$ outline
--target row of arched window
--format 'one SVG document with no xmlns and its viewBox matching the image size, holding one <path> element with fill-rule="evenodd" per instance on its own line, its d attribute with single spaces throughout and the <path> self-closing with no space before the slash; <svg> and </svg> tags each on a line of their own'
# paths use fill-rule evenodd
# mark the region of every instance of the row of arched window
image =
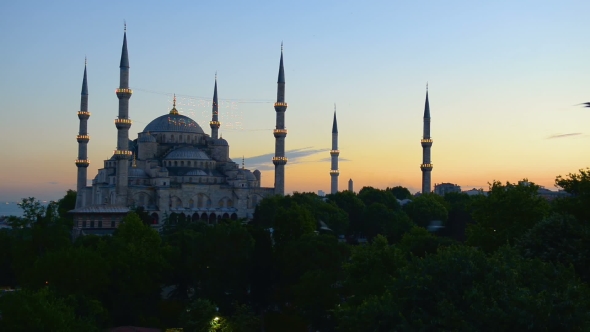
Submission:
<svg viewBox="0 0 590 332">
<path fill-rule="evenodd" d="M 163 163 L 165 167 L 196 167 L 200 168 L 211 169 L 215 168 L 215 163 L 212 161 L 205 161 L 179 160 L 181 161 L 176 160 L 172 161 L 173 160 L 164 160 Z"/>
</svg>

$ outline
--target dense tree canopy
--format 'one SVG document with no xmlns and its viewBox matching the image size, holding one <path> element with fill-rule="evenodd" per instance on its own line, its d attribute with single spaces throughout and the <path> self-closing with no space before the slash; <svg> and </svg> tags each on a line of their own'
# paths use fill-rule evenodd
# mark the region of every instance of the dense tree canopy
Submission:
<svg viewBox="0 0 590 332">
<path fill-rule="evenodd" d="M 540 187 L 526 180 L 517 184 L 508 182 L 504 185 L 496 181 L 490 184 L 490 190 L 487 196 L 482 196 L 473 203 L 473 217 L 476 223 L 468 226 L 467 231 L 467 243 L 490 252 L 505 244 L 514 244 L 515 240 L 543 218 L 549 214 L 549 203 L 537 193 Z"/>
<path fill-rule="evenodd" d="M 156 229 L 145 210 L 129 213 L 111 236 L 80 236 L 72 242 L 70 209 L 75 205 L 75 191 L 68 191 L 63 199 L 45 206 L 33 198 L 22 200 L 23 217 L 10 218 L 12 229 L 0 229 L 0 286 L 17 289 L 0 294 L 0 331 L 104 331 L 115 326 L 141 326 L 159 328 L 182 328 L 186 331 L 473 331 L 500 330 L 589 331 L 590 230 L 588 207 L 590 169 L 556 178 L 556 184 L 571 195 L 549 203 L 538 195 L 538 186 L 527 182 L 517 184 L 492 182 L 488 195 L 469 196 L 456 192 L 443 197 L 432 194 L 411 197 L 404 187 L 381 189 L 366 187 L 357 194 L 346 191 L 322 197 L 308 193 L 269 197 L 260 202 L 250 222 L 223 220 L 214 224 L 193 221 L 181 214 L 164 215 L 164 226 Z M 397 201 L 412 198 L 403 208 Z M 433 220 L 442 222 L 435 228 Z"/>
</svg>

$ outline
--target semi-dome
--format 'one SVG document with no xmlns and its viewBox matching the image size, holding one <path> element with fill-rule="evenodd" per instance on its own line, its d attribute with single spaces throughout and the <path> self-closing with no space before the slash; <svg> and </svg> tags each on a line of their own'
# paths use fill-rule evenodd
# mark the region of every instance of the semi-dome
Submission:
<svg viewBox="0 0 590 332">
<path fill-rule="evenodd" d="M 134 167 L 130 167 L 128 171 L 128 176 L 131 177 L 144 178 L 148 178 L 148 176 L 146 172 L 143 169 Z"/>
<path fill-rule="evenodd" d="M 153 120 L 145 127 L 144 132 L 178 132 L 193 133 L 204 134 L 204 132 L 198 123 L 186 116 L 179 114 L 170 113 L 161 116 Z"/>
<path fill-rule="evenodd" d="M 229 146 L 228 142 L 224 139 L 222 138 L 218 138 L 220 139 L 213 139 L 213 144 L 217 146 Z"/>
<path fill-rule="evenodd" d="M 200 150 L 191 146 L 187 146 L 174 150 L 167 155 L 164 159 L 167 160 L 211 160 L 207 154 Z"/>
<path fill-rule="evenodd" d="M 156 142 L 155 136 L 154 138 L 150 133 L 144 133 L 139 137 L 138 141 L 141 142 Z"/>
</svg>

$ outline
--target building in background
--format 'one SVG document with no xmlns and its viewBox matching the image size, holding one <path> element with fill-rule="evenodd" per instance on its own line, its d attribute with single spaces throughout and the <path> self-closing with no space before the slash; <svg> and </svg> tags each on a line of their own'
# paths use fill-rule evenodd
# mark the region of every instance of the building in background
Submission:
<svg viewBox="0 0 590 332">
<path fill-rule="evenodd" d="M 441 183 L 439 184 L 435 184 L 434 189 L 434 193 L 439 194 L 437 195 L 443 196 L 448 193 L 460 193 L 462 188 L 458 185 L 450 183 Z"/>
</svg>

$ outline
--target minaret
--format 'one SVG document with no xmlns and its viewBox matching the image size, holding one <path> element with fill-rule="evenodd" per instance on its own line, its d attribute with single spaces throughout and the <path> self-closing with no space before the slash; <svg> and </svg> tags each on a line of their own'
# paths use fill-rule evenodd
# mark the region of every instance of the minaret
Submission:
<svg viewBox="0 0 590 332">
<path fill-rule="evenodd" d="M 331 194 L 334 194 L 338 192 L 338 179 L 339 175 L 338 164 L 338 158 L 339 154 L 338 145 L 338 134 L 336 114 L 336 105 L 334 105 L 334 114 L 332 132 L 332 148 L 330 152 L 331 158 L 331 168 L 330 172 L 331 180 Z"/>
<path fill-rule="evenodd" d="M 349 179 L 348 184 L 348 191 L 352 192 L 352 193 L 354 192 L 353 187 L 353 180 L 351 179 Z"/>
<path fill-rule="evenodd" d="M 87 169 L 89 165 L 89 161 L 87 158 L 87 145 L 89 141 L 89 136 L 87 130 L 87 121 L 90 116 L 90 112 L 88 112 L 88 94 L 86 60 L 85 63 L 81 95 L 81 99 L 80 110 L 77 114 L 80 121 L 79 128 L 79 133 L 77 136 L 77 141 L 79 145 L 78 150 L 78 157 L 75 163 L 78 168 L 77 177 L 77 187 L 76 208 L 84 206 L 85 201 L 83 192 L 86 186 L 87 178 Z"/>
<path fill-rule="evenodd" d="M 128 176 L 129 159 L 131 158 L 132 152 L 128 150 L 129 130 L 132 122 L 129 118 L 129 100 L 133 92 L 129 87 L 129 65 L 126 35 L 126 25 L 125 27 L 120 66 L 120 86 L 116 90 L 116 94 L 119 100 L 118 118 L 114 120 L 118 132 L 117 137 L 117 150 L 114 151 L 115 158 L 117 159 L 116 180 L 116 204 L 127 206 Z"/>
<path fill-rule="evenodd" d="M 283 46 L 281 42 L 281 52 L 279 72 L 278 77 L 277 100 L 274 106 L 276 113 L 276 126 L 273 132 L 275 139 L 275 155 L 272 159 L 273 163 L 275 166 L 275 181 L 274 186 L 276 195 L 284 195 L 285 185 L 285 171 L 284 169 L 287 162 L 287 157 L 285 157 L 285 139 L 288 131 L 285 128 L 285 114 L 288 105 L 285 101 L 285 81 L 283 63 Z"/>
<path fill-rule="evenodd" d="M 427 83 L 423 123 L 423 137 L 421 143 L 423 150 L 423 161 L 420 167 L 422 171 L 422 193 L 431 193 L 431 172 L 433 168 L 433 165 L 431 161 L 431 148 L 433 141 L 430 135 L 430 123 L 431 119 L 430 114 L 428 94 L 428 85 Z"/>
<path fill-rule="evenodd" d="M 220 122 L 218 120 L 218 107 L 217 86 L 217 72 L 215 75 L 215 80 L 214 91 L 212 107 L 212 120 L 210 123 L 211 133 L 211 137 L 215 139 L 219 138 L 218 137 L 218 130 L 220 126 Z"/>
</svg>

